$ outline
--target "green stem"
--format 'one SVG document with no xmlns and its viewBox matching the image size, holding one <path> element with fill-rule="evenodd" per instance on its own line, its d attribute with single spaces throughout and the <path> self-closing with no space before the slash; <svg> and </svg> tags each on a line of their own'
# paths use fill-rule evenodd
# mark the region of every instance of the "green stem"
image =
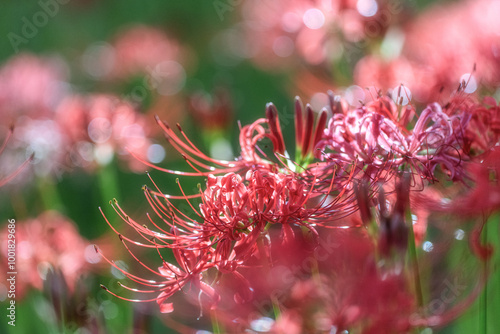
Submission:
<svg viewBox="0 0 500 334">
<path fill-rule="evenodd" d="M 409 225 L 409 243 L 408 247 L 412 273 L 413 277 L 418 306 L 421 308 L 423 307 L 423 296 L 420 275 L 418 262 L 417 251 L 415 241 L 415 237 L 413 227 L 413 222 L 410 210 L 407 210 L 406 217 L 407 221 Z"/>
<path fill-rule="evenodd" d="M 119 191 L 117 169 L 116 160 L 116 156 L 111 163 L 101 166 L 97 173 L 97 179 L 99 191 L 102 203 L 106 203 L 111 200 L 115 200 L 119 201 Z M 111 224 L 121 224 L 122 220 L 118 215 L 109 215 L 108 219 L 110 219 Z"/>
<path fill-rule="evenodd" d="M 212 329 L 214 334 L 222 334 L 215 308 L 210 311 L 212 325 Z"/>
<path fill-rule="evenodd" d="M 281 311 L 279 307 L 279 301 L 273 296 L 271 296 L 271 299 L 273 310 L 274 315 L 275 319 L 278 319 L 281 313 Z"/>
<path fill-rule="evenodd" d="M 483 328 L 479 331 L 485 334 L 487 333 L 487 309 L 488 287 L 488 280 L 486 280 L 483 292 L 480 297 L 480 328 Z M 481 237 L 481 241 L 482 245 L 486 245 L 488 241 L 488 234 L 487 227 L 488 225 L 486 221 L 481 232 L 482 232 Z M 489 260 L 487 257 L 483 263 L 483 274 L 486 278 L 488 274 L 488 268 Z"/>
<path fill-rule="evenodd" d="M 102 166 L 97 174 L 98 178 L 99 186 L 99 190 L 103 201 L 106 202 L 114 198 L 118 199 L 119 192 L 117 171 L 117 167 L 114 159 L 112 162 L 106 165 Z"/>
<path fill-rule="evenodd" d="M 41 201 L 45 210 L 54 210 L 61 211 L 64 207 L 62 203 L 60 195 L 56 185 L 53 180 L 49 177 L 45 177 L 43 178 L 37 178 L 36 182 L 40 197 L 41 197 Z"/>
</svg>

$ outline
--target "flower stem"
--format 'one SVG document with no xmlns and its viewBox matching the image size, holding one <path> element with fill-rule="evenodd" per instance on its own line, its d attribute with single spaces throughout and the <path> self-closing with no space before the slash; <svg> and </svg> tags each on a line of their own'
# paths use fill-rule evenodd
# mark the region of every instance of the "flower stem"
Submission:
<svg viewBox="0 0 500 334">
<path fill-rule="evenodd" d="M 414 282 L 415 292 L 417 299 L 418 306 L 421 308 L 423 307 L 423 296 L 420 275 L 418 262 L 417 251 L 415 242 L 415 238 L 413 226 L 413 221 L 411 211 L 407 209 L 406 218 L 409 225 L 409 242 L 408 247 L 412 273 Z"/>
<path fill-rule="evenodd" d="M 61 200 L 57 186 L 53 180 L 49 177 L 38 177 L 36 182 L 44 208 L 47 210 L 56 210 L 61 211 L 64 207 Z"/>
<path fill-rule="evenodd" d="M 117 176 L 117 167 L 115 163 L 116 159 L 113 159 L 113 161 L 106 165 L 102 166 L 98 171 L 97 175 L 99 187 L 99 191 L 101 195 L 101 200 L 105 202 L 117 197 L 116 196 L 120 193 L 119 190 Z"/>
<path fill-rule="evenodd" d="M 221 330 L 217 315 L 215 309 L 212 309 L 210 313 L 211 317 L 212 329 L 214 334 L 220 334 L 222 333 Z"/>
<path fill-rule="evenodd" d="M 482 326 L 482 330 L 478 331 L 481 333 L 487 334 L 488 325 L 487 322 L 487 316 L 488 286 L 488 281 L 487 279 L 484 286 L 484 290 L 480 297 L 480 329 Z M 487 220 L 484 224 L 481 236 L 481 244 L 486 245 L 488 241 L 488 224 Z M 486 258 L 483 263 L 483 273 L 484 277 L 487 277 L 488 273 L 489 258 Z"/>
</svg>

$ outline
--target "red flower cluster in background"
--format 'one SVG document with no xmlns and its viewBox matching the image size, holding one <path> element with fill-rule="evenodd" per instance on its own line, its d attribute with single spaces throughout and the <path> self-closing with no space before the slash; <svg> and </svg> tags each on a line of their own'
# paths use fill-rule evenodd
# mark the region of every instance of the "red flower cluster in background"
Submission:
<svg viewBox="0 0 500 334">
<path fill-rule="evenodd" d="M 254 59 L 257 64 L 271 70 L 275 67 L 292 66 L 297 63 L 303 62 L 309 65 L 326 65 L 330 62 L 337 60 L 350 52 L 343 48 L 343 43 L 359 43 L 363 41 L 374 39 L 384 34 L 390 24 L 395 24 L 397 19 L 403 10 L 403 6 L 390 1 L 361 0 L 329 1 L 316 0 L 312 1 L 296 0 L 292 1 L 247 1 L 241 8 L 243 34 L 246 38 L 246 42 L 250 45 L 248 56 Z"/>
<path fill-rule="evenodd" d="M 2 169 L 11 170 L 32 155 L 35 175 L 43 177 L 52 174 L 58 177 L 64 172 L 77 168 L 92 168 L 98 165 L 107 165 L 116 153 L 126 159 L 129 169 L 136 171 L 142 170 L 134 159 L 128 159 L 131 152 L 145 158 L 148 158 L 148 150 L 152 144 L 148 138 L 151 134 L 146 117 L 138 112 L 130 103 L 116 96 L 110 95 L 80 96 L 72 93 L 64 75 L 65 63 L 56 59 L 43 59 L 28 54 L 15 57 L 2 68 L 0 75 L 3 87 L 0 99 L 0 114 L 6 120 L 12 120 L 16 130 L 11 136 L 9 145 L 3 148 Z"/>
<path fill-rule="evenodd" d="M 17 288 L 16 292 L 21 299 L 30 288 L 41 290 L 50 271 L 55 272 L 60 271 L 65 285 L 72 294 L 78 281 L 84 275 L 98 268 L 94 265 L 100 262 L 101 258 L 93 252 L 92 243 L 81 237 L 75 225 L 67 218 L 53 211 L 48 211 L 34 219 L 16 222 L 16 248 L 17 252 L 16 263 L 16 268 L 20 278 L 17 282 Z M 2 254 L 7 254 L 7 228 L 1 232 L 2 240 Z M 2 267 L 7 268 L 7 257 L 1 256 Z"/>
<path fill-rule="evenodd" d="M 357 84 L 363 86 L 374 86 L 384 90 L 393 88 L 403 84 L 408 87 L 417 101 L 425 103 L 438 100 L 450 94 L 462 80 L 467 83 L 466 92 L 472 93 L 481 86 L 496 89 L 499 83 L 500 45 L 498 34 L 500 27 L 495 14 L 500 11 L 499 2 L 492 0 L 466 1 L 448 5 L 435 6 L 402 26 L 400 34 L 403 38 L 400 54 L 383 56 L 379 54 L 368 55 L 357 63 L 354 74 L 354 79 Z"/>
</svg>

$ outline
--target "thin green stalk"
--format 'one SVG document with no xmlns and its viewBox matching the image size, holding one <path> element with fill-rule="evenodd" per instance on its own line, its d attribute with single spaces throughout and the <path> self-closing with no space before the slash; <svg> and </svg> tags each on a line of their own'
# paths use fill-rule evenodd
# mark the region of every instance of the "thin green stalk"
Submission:
<svg viewBox="0 0 500 334">
<path fill-rule="evenodd" d="M 222 334 L 221 327 L 218 320 L 218 319 L 215 308 L 214 310 L 213 308 L 210 312 L 212 326 L 212 330 L 214 334 Z"/>
<path fill-rule="evenodd" d="M 407 221 L 409 225 L 409 245 L 408 243 L 409 259 L 411 264 L 414 283 L 418 306 L 421 308 L 423 307 L 423 296 L 419 269 L 417 251 L 415 241 L 415 237 L 413 227 L 413 222 L 410 210 L 407 210 L 406 217 Z"/>
<path fill-rule="evenodd" d="M 271 296 L 271 299 L 273 310 L 274 315 L 275 319 L 278 319 L 281 313 L 281 311 L 279 307 L 279 303 L 274 296 Z"/>
<path fill-rule="evenodd" d="M 59 211 L 64 208 L 59 192 L 55 183 L 50 176 L 42 178 L 37 178 L 36 184 L 38 189 L 39 193 L 44 209 L 49 210 L 55 210 Z"/>
<path fill-rule="evenodd" d="M 112 199 L 117 197 L 119 195 L 119 191 L 117 171 L 117 167 L 114 159 L 113 161 L 108 164 L 101 167 L 97 174 L 98 178 L 99 186 L 99 190 L 103 201 L 106 202 Z"/>
<path fill-rule="evenodd" d="M 480 333 L 487 334 L 487 314 L 488 284 L 489 280 L 486 280 L 483 293 L 481 294 L 480 299 L 479 319 L 480 323 L 479 325 L 480 329 Z M 486 221 L 481 232 L 482 232 L 481 237 L 481 241 L 482 245 L 486 245 L 488 241 L 488 232 L 487 227 L 488 225 Z M 483 273 L 484 277 L 488 277 L 488 272 L 489 258 L 486 258 L 483 264 Z"/>
<path fill-rule="evenodd" d="M 113 200 L 119 201 L 119 193 L 118 180 L 116 158 L 114 158 L 109 164 L 101 166 L 101 167 L 97 172 L 97 177 L 99 192 L 103 203 Z M 118 215 L 109 215 L 108 219 L 110 219 L 112 224 L 119 224 L 115 226 L 118 226 L 122 221 Z"/>
</svg>

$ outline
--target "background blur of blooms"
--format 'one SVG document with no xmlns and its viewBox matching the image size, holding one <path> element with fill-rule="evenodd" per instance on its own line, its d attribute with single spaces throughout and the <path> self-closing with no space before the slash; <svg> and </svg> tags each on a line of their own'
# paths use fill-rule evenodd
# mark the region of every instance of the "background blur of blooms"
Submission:
<svg viewBox="0 0 500 334">
<path fill-rule="evenodd" d="M 217 159 L 231 160 L 240 155 L 238 121 L 243 126 L 265 116 L 265 105 L 271 101 L 277 108 L 285 142 L 294 143 L 294 96 L 298 95 L 316 111 L 331 103 L 327 91 L 342 95 L 347 109 L 369 104 L 380 93 L 389 95 L 398 106 L 414 105 L 419 113 L 431 102 L 445 104 L 456 90 L 500 100 L 500 2 L 493 0 L 466 1 L 394 0 L 264 0 L 152 1 L 43 0 L 29 2 L 2 2 L 0 26 L 0 256 L 1 333 L 184 333 L 188 327 L 200 329 L 199 334 L 211 331 L 209 315 L 200 318 L 184 304 L 178 309 L 186 315 L 160 314 L 156 303 L 133 303 L 122 301 L 98 287 L 102 284 L 120 295 L 125 275 L 105 262 L 94 249 L 93 243 L 120 268 L 139 273 L 141 269 L 106 223 L 98 207 L 123 234 L 132 229 L 120 219 L 109 204 L 115 197 L 130 217 L 145 219 L 150 207 L 140 188 L 151 181 L 145 172 L 150 170 L 152 179 L 167 193 L 179 193 L 176 176 L 149 169 L 141 160 L 173 170 L 190 170 L 185 160 L 166 140 L 154 116 L 171 124 L 179 123 L 198 149 Z M 486 267 L 464 255 L 469 247 L 464 234 L 473 232 L 458 227 L 457 220 L 448 227 L 428 231 L 429 239 L 416 240 L 428 271 L 444 274 L 432 276 L 429 308 L 446 310 L 472 291 L 483 270 L 490 275 L 485 290 L 459 318 L 439 328 L 424 328 L 418 333 L 497 333 L 500 309 L 499 230 L 498 211 L 481 237 L 495 250 Z M 16 285 L 16 328 L 7 324 L 8 285 L 6 280 L 7 220 L 16 219 L 17 280 Z M 493 121 L 482 142 L 475 142 L 470 150 L 479 154 L 499 142 L 500 116 L 495 103 Z M 498 208 L 498 187 L 481 195 L 479 180 L 476 196 L 465 205 L 474 206 L 489 200 L 493 203 L 486 209 Z M 294 333 L 294 313 L 283 314 L 273 330 Z M 319 298 L 305 280 L 299 292 L 293 291 L 290 301 Z M 157 269 L 159 256 L 153 251 L 139 250 L 141 261 Z M 415 210 L 415 220 L 450 219 L 449 217 L 431 216 L 423 205 Z M 183 178 L 181 187 L 196 194 L 199 179 Z M 271 318 L 263 318 L 251 326 L 252 333 L 265 332 Z M 360 246 L 359 254 L 338 254 L 357 262 L 368 250 Z M 391 291 L 390 285 L 365 279 L 376 288 Z M 342 283 L 329 289 L 343 289 Z M 428 198 L 440 197 L 431 192 Z M 349 241 L 356 245 L 360 239 Z"/>
</svg>

